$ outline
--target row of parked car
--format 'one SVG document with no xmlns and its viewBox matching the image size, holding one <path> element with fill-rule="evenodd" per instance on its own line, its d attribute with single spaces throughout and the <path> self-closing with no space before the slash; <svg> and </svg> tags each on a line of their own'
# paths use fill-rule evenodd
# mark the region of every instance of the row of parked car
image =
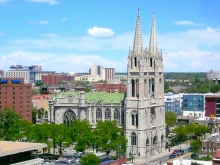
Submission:
<svg viewBox="0 0 220 165">
<path fill-rule="evenodd" d="M 184 150 L 180 149 L 178 150 L 174 150 L 170 156 L 169 155 L 169 159 L 173 159 L 176 158 L 176 157 L 184 154 Z"/>
</svg>

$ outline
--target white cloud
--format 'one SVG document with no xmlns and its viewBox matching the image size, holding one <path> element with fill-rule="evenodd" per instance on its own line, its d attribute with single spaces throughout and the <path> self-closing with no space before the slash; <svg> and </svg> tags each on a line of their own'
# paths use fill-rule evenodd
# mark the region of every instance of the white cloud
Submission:
<svg viewBox="0 0 220 165">
<path fill-rule="evenodd" d="M 14 51 L 16 52 L 12 52 L 5 55 L 1 53 L 0 54 L 0 65 L 6 68 L 6 64 L 8 68 L 8 66 L 13 65 L 20 64 L 28 66 L 29 65 L 41 65 L 43 68 L 43 70 L 51 70 L 58 71 L 58 65 L 59 67 L 59 71 L 66 71 L 71 72 L 69 71 L 84 72 L 88 72 L 92 64 L 99 64 L 103 66 L 112 67 L 116 67 L 116 68 L 120 66 L 120 63 L 116 61 L 110 60 L 106 58 L 104 58 L 95 54 L 68 54 L 64 55 L 63 53 L 59 54 L 45 53 L 37 53 L 22 51 Z"/>
<path fill-rule="evenodd" d="M 68 19 L 64 17 L 64 18 L 61 19 L 62 22 L 66 22 Z"/>
<path fill-rule="evenodd" d="M 92 36 L 110 36 L 114 35 L 114 31 L 113 33 L 112 29 L 108 28 L 98 27 L 94 26 L 96 27 L 90 28 L 87 32 L 88 34 Z"/>
<path fill-rule="evenodd" d="M 50 23 L 46 20 L 42 20 L 38 21 L 29 21 L 30 24 L 39 24 L 46 25 Z"/>
<path fill-rule="evenodd" d="M 72 60 L 71 55 L 73 55 L 74 59 L 80 63 L 81 62 L 82 68 L 79 64 L 79 69 L 83 69 L 85 67 L 84 71 L 88 71 L 88 65 L 100 63 L 99 64 L 103 66 L 108 65 L 116 68 L 116 71 L 126 71 L 127 58 L 129 45 L 132 49 L 134 32 L 111 36 L 109 37 L 94 37 L 90 36 L 76 37 L 67 37 L 57 36 L 55 33 L 43 34 L 41 38 L 23 39 L 14 40 L 9 42 L 10 47 L 6 47 L 0 44 L 0 52 L 7 52 L 20 50 L 27 51 L 31 54 L 33 50 L 40 52 L 39 54 L 43 54 L 41 52 L 48 52 L 53 53 L 52 59 L 49 58 L 41 63 L 44 69 L 47 65 L 46 62 L 48 61 L 55 66 L 59 66 L 59 68 L 53 67 L 57 70 L 62 71 L 80 71 L 71 64 L 62 61 L 59 57 L 65 57 L 64 60 Z M 164 71 L 167 72 L 177 71 L 188 72 L 194 71 L 205 72 L 211 69 L 219 70 L 220 53 L 220 34 L 218 28 L 214 29 L 210 27 L 210 29 L 205 28 L 162 34 L 158 34 L 159 44 L 159 48 L 163 48 L 164 64 Z M 144 47 L 148 47 L 149 39 L 149 34 L 144 34 L 143 37 Z M 50 56 L 46 53 L 41 56 Z M 33 53 L 38 57 L 37 52 Z M 18 63 L 15 59 L 13 63 Z M 58 53 L 62 51 L 62 55 Z M 2 55 L 7 56 L 7 53 Z M 99 54 L 95 53 L 97 50 Z"/>
<path fill-rule="evenodd" d="M 56 0 L 27 0 L 27 1 L 39 3 L 47 3 L 51 5 L 57 5 L 58 3 L 58 1 Z"/>
<path fill-rule="evenodd" d="M 178 25 L 189 25 L 196 26 L 201 25 L 203 24 L 199 24 L 191 21 L 186 20 L 184 21 L 176 21 L 175 24 Z"/>
</svg>

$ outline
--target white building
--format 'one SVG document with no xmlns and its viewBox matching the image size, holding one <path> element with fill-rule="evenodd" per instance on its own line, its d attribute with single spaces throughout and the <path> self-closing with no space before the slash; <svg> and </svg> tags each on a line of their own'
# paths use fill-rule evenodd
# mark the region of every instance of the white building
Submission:
<svg viewBox="0 0 220 165">
<path fill-rule="evenodd" d="M 125 125 L 126 137 L 128 140 L 127 149 L 127 153 L 132 152 L 140 156 L 156 154 L 162 152 L 165 148 L 166 139 L 165 126 L 164 94 L 164 88 L 163 65 L 163 59 L 162 52 L 158 50 L 157 42 L 156 29 L 155 15 L 153 13 L 152 23 L 149 46 L 148 51 L 147 48 L 143 49 L 141 26 L 140 19 L 140 15 L 138 10 L 134 40 L 133 49 L 129 50 L 127 70 L 128 74 L 127 81 L 127 94 L 125 106 L 126 106 L 125 119 L 126 120 Z"/>
<path fill-rule="evenodd" d="M 5 78 L 24 78 L 24 82 L 27 83 L 34 83 L 38 81 L 40 81 L 42 80 L 41 76 L 43 75 L 47 75 L 52 73 L 56 73 L 53 71 L 43 71 L 41 70 L 41 66 L 29 66 L 15 65 L 17 66 L 12 65 L 11 67 L 10 65 L 10 70 L 5 72 Z"/>
</svg>

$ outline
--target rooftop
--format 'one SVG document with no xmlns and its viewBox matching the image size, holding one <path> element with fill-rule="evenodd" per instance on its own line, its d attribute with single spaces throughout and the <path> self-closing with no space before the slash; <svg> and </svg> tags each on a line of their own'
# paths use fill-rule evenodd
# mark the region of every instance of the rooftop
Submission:
<svg viewBox="0 0 220 165">
<path fill-rule="evenodd" d="M 87 103 L 100 101 L 105 103 L 109 103 L 111 102 L 115 103 L 119 103 L 124 100 L 125 94 L 123 93 L 114 93 L 98 92 L 87 92 L 86 94 L 85 92 L 86 101 Z M 59 94 L 59 98 L 64 98 L 70 94 L 71 94 L 77 98 L 79 98 L 79 93 L 81 92 L 60 92 Z M 51 97 L 53 100 L 56 96 L 55 95 L 51 95 Z"/>
<path fill-rule="evenodd" d="M 29 151 L 36 150 L 40 149 L 48 147 L 47 146 L 47 145 L 43 143 L 34 143 L 20 142 L 4 141 L 0 141 L 0 157 L 3 156 L 5 156 L 15 154 L 17 153 Z"/>
</svg>

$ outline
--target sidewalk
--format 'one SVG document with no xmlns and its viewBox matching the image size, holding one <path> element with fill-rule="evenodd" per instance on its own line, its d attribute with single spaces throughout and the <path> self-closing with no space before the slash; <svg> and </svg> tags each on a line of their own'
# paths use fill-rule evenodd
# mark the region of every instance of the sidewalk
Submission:
<svg viewBox="0 0 220 165">
<path fill-rule="evenodd" d="M 177 146 L 175 146 L 171 148 L 170 149 L 170 153 L 168 149 L 167 149 L 161 153 L 156 152 L 154 155 L 150 156 L 136 158 L 134 159 L 134 163 L 132 164 L 137 165 L 142 165 L 146 163 L 156 159 L 158 158 L 158 161 L 160 160 L 159 157 L 160 158 L 167 155 L 171 154 L 172 151 L 176 149 L 179 149 L 180 146 L 182 146 L 180 147 L 184 150 L 188 149 L 189 145 L 189 144 L 190 143 L 186 142 L 182 144 Z"/>
</svg>

